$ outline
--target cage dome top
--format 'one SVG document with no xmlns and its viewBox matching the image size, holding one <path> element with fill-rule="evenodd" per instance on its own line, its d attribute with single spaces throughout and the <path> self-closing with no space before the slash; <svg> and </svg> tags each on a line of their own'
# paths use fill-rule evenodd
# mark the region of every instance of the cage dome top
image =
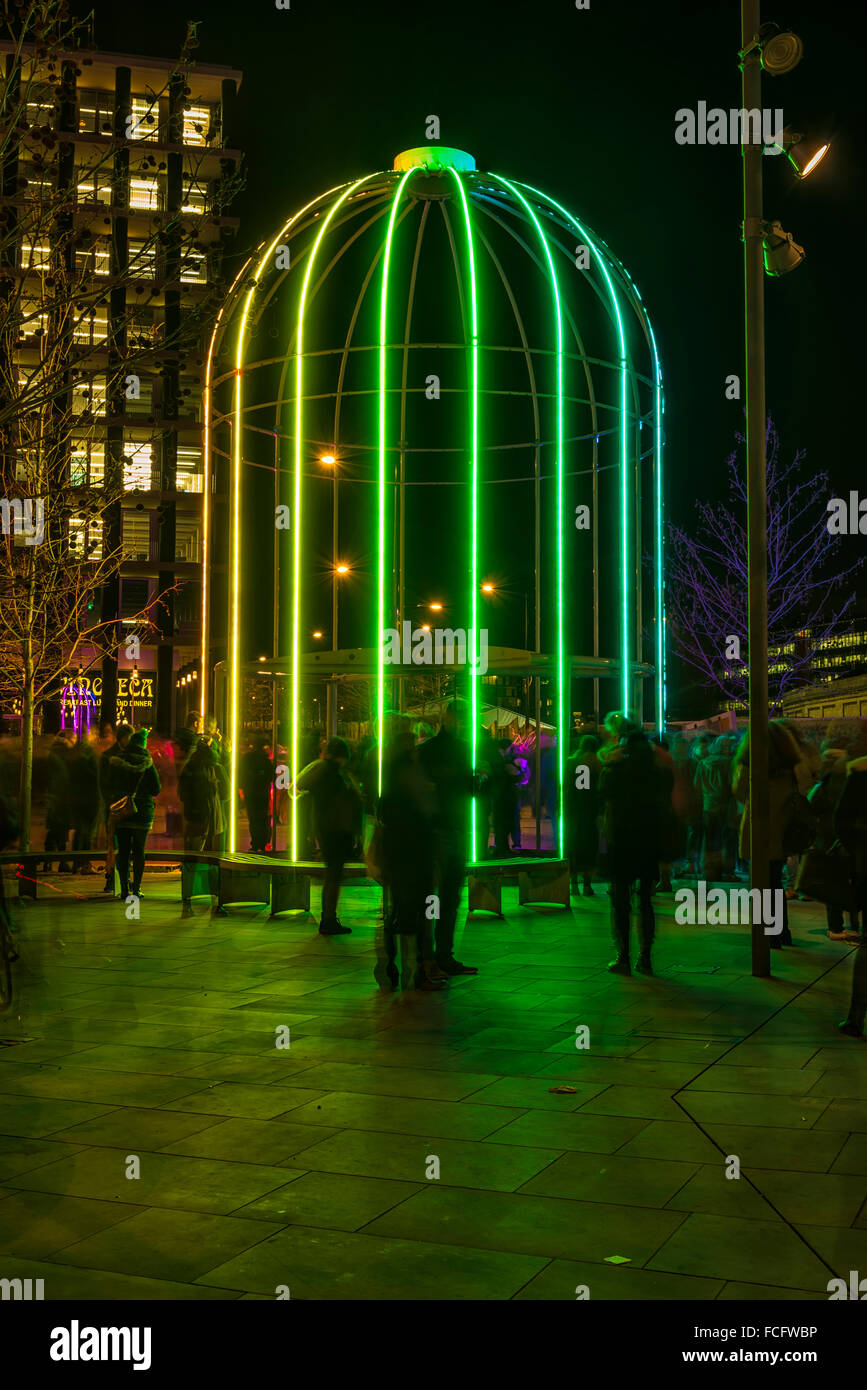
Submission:
<svg viewBox="0 0 867 1390">
<path fill-rule="evenodd" d="M 393 170 L 403 172 L 420 165 L 433 169 L 452 168 L 461 171 L 476 171 L 476 163 L 474 157 L 465 151 L 447 146 L 428 145 L 403 151 L 395 156 Z"/>
</svg>

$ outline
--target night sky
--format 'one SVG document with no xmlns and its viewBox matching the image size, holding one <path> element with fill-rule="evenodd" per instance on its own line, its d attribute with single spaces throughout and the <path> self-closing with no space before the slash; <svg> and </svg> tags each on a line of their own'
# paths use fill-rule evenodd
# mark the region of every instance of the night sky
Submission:
<svg viewBox="0 0 867 1390">
<path fill-rule="evenodd" d="M 666 481 L 669 517 L 689 526 L 694 498 L 723 495 L 726 456 L 743 421 L 743 403 L 725 401 L 725 377 L 743 373 L 741 158 L 736 146 L 684 147 L 673 139 L 679 107 L 739 107 L 740 6 L 732 0 L 695 4 L 592 0 L 589 11 L 577 11 L 571 0 L 505 5 L 470 0 L 388 6 L 373 0 L 294 0 L 286 12 L 263 0 L 240 5 L 216 1 L 189 16 L 201 19 L 199 59 L 242 69 L 239 143 L 247 156 L 247 190 L 233 210 L 242 218 L 238 251 L 253 247 L 293 210 L 324 189 L 390 164 L 396 151 L 423 143 L 425 117 L 440 116 L 443 142 L 471 151 L 479 165 L 536 184 L 575 211 L 619 256 L 638 284 L 655 326 L 666 385 Z M 863 238 L 863 101 L 865 46 L 863 9 L 827 4 L 782 8 L 765 14 L 803 37 L 805 58 L 791 75 L 763 79 L 763 102 L 800 130 L 833 133 L 833 150 L 813 177 L 799 185 L 785 158 L 765 159 L 765 216 L 778 218 L 808 253 L 797 272 L 766 284 L 769 406 L 787 451 L 805 447 L 809 466 L 828 468 L 835 494 L 856 486 L 864 476 L 862 433 L 861 279 L 856 264 Z M 184 10 L 173 2 L 150 0 L 146 11 L 96 4 L 96 44 L 106 50 L 171 55 L 182 41 Z"/>
</svg>

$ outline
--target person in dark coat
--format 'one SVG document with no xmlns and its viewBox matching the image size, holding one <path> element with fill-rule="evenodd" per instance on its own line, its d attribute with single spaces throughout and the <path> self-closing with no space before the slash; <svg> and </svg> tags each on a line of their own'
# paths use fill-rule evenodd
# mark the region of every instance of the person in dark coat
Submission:
<svg viewBox="0 0 867 1390">
<path fill-rule="evenodd" d="M 319 932 L 324 935 L 349 934 L 352 929 L 341 924 L 337 915 L 343 866 L 350 858 L 359 833 L 362 807 L 361 797 L 345 770 L 350 758 L 350 748 L 342 738 L 334 737 L 328 740 L 321 758 L 310 764 L 299 773 L 295 783 L 295 791 L 311 793 L 313 826 L 326 866 L 322 895 L 322 908 Z"/>
<path fill-rule="evenodd" d="M 864 921 L 867 910 L 867 756 L 848 762 L 845 785 L 834 813 L 834 828 L 840 841 L 851 857 L 855 906 L 857 910 L 856 921 Z M 867 1011 L 867 935 L 862 928 L 861 943 L 855 953 L 851 1001 L 847 1019 L 839 1025 L 840 1031 L 848 1036 L 863 1037 Z"/>
<path fill-rule="evenodd" d="M 130 741 L 133 731 L 132 726 L 126 723 L 120 723 L 117 727 L 114 742 L 102 754 L 99 761 L 99 790 L 102 803 L 102 814 L 107 833 L 111 805 L 126 796 L 128 790 L 126 773 L 120 760 Z M 106 863 L 105 893 L 114 894 L 115 864 L 111 857 L 114 845 L 108 844 L 109 856 Z"/>
<path fill-rule="evenodd" d="M 398 945 L 400 941 L 404 985 L 427 992 L 438 991 L 448 982 L 443 972 L 435 967 L 433 956 L 433 918 L 428 913 L 434 882 L 433 822 L 434 788 L 423 772 L 411 729 L 407 728 L 395 736 L 385 751 L 383 770 L 383 792 L 378 803 L 378 819 L 382 829 L 382 854 L 383 880 L 389 891 L 389 911 L 384 924 L 381 943 L 377 942 L 378 963 L 374 973 L 378 983 L 395 989 L 400 982 L 397 963 Z"/>
<path fill-rule="evenodd" d="M 127 793 L 133 797 L 135 812 L 117 825 L 117 866 L 120 883 L 120 896 L 124 901 L 130 894 L 141 899 L 141 881 L 144 869 L 146 841 L 154 819 L 156 797 L 161 789 L 160 779 L 147 749 L 148 729 L 138 729 L 131 735 L 126 748 L 117 760 L 125 766 L 118 771 L 126 777 Z M 132 875 L 130 879 L 130 862 L 132 866 Z"/>
<path fill-rule="evenodd" d="M 266 735 L 258 735 L 253 739 L 252 746 L 243 755 L 240 761 L 239 782 L 247 812 L 252 853 L 265 853 L 270 836 L 269 829 L 269 816 L 271 800 L 271 793 L 275 778 L 275 770 L 269 751 L 269 741 Z"/>
<path fill-rule="evenodd" d="M 611 889 L 613 935 L 618 957 L 607 968 L 614 973 L 631 974 L 629 949 L 631 894 L 636 880 L 639 886 L 640 918 L 639 931 L 640 951 L 635 970 L 644 975 L 652 975 L 651 952 L 655 929 L 652 893 L 658 874 L 660 861 L 668 852 L 662 840 L 670 828 L 673 778 L 668 763 L 663 761 L 635 722 L 627 715 L 619 712 L 608 716 L 605 722 L 618 739 L 618 745 L 606 756 L 599 787 Z"/>
<path fill-rule="evenodd" d="M 45 851 L 66 851 L 70 827 L 71 785 L 70 776 L 75 755 L 70 736 L 65 732 L 61 732 L 50 746 L 48 757 L 48 780 L 46 794 L 46 820 Z M 73 862 L 66 863 L 60 858 L 59 872 L 74 872 Z M 51 870 L 51 861 L 45 860 L 44 871 Z"/>
<path fill-rule="evenodd" d="M 600 741 L 593 735 L 584 735 L 580 740 L 577 750 L 568 761 L 565 771 L 564 794 L 566 813 L 566 840 L 572 890 L 577 892 L 579 874 L 583 881 L 584 896 L 595 896 L 591 880 L 592 875 L 598 864 L 599 852 L 599 783 L 601 767 L 597 753 Z M 587 771 L 579 773 L 579 768 Z"/>
<path fill-rule="evenodd" d="M 178 790 L 184 813 L 183 847 L 186 852 L 209 850 L 215 847 L 223 831 L 223 826 L 218 769 L 221 765 L 220 755 L 210 739 L 202 736 L 183 767 L 178 777 Z M 182 917 L 190 917 L 192 913 L 192 899 L 196 873 L 195 860 L 184 858 L 181 871 Z"/>
<path fill-rule="evenodd" d="M 440 916 L 436 923 L 436 963 L 445 975 L 476 975 L 478 970 L 454 959 L 454 937 L 458 907 L 466 869 L 466 856 L 470 826 L 470 805 L 476 789 L 468 742 L 461 736 L 466 717 L 466 707 L 460 701 L 452 701 L 447 707 L 438 735 L 418 747 L 421 768 L 435 789 L 434 833 L 436 876 Z"/>
<path fill-rule="evenodd" d="M 94 750 L 97 735 L 88 733 L 79 738 L 70 769 L 70 809 L 72 832 L 72 850 L 85 851 L 92 849 L 94 832 L 98 821 L 100 807 L 99 768 Z M 94 871 L 90 861 L 86 861 L 78 868 L 81 873 L 91 875 Z"/>
</svg>

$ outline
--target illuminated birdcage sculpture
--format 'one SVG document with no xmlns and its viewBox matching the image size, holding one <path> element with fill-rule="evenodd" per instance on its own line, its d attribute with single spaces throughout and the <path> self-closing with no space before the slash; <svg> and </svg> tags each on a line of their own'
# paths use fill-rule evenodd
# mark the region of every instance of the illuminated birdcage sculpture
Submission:
<svg viewBox="0 0 867 1390">
<path fill-rule="evenodd" d="M 314 680 L 329 682 L 329 727 L 335 730 L 338 681 L 369 682 L 371 723 L 380 738 L 387 709 L 403 707 L 403 683 L 429 656 L 452 656 L 469 708 L 473 758 L 479 756 L 479 721 L 491 673 L 534 686 L 537 759 L 542 702 L 554 763 L 551 856 L 563 856 L 563 769 L 582 687 L 598 716 L 619 705 L 664 726 L 665 644 L 662 568 L 662 383 L 654 335 L 638 290 L 617 258 L 585 224 L 546 194 L 516 180 L 476 170 L 474 158 L 457 149 L 429 146 L 400 153 L 392 170 L 364 176 L 319 196 L 288 219 L 240 272 L 219 316 L 207 365 L 202 670 L 219 668 L 236 785 L 245 677 L 269 675 L 282 684 L 277 717 L 284 729 L 290 778 L 301 766 L 306 690 Z M 447 638 L 429 623 L 418 626 L 419 569 L 427 574 L 436 553 Z M 273 658 L 263 659 L 248 647 L 249 618 L 273 597 Z M 524 621 L 523 644 L 495 645 L 488 624 L 506 621 L 490 598 L 509 601 Z M 330 651 L 322 618 L 324 586 L 331 588 Z M 286 852 L 300 858 L 295 802 Z"/>
</svg>

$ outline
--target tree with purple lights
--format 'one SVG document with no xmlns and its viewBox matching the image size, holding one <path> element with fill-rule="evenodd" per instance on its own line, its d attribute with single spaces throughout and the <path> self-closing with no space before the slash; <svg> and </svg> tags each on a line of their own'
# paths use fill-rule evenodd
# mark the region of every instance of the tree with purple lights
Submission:
<svg viewBox="0 0 867 1390">
<path fill-rule="evenodd" d="M 827 502 L 832 492 L 827 471 L 804 477 L 804 451 L 799 449 L 789 463 L 782 462 L 779 437 L 770 419 L 767 428 L 768 640 L 772 654 L 769 665 L 769 698 L 775 714 L 785 693 L 812 682 L 810 670 L 813 654 L 830 635 L 838 633 L 855 598 L 852 577 L 864 560 L 848 557 L 843 569 L 834 564 L 842 540 L 827 531 Z M 745 437 L 736 433 L 737 446 L 728 459 L 729 503 L 696 502 L 698 521 L 694 536 L 674 524 L 669 525 L 667 579 L 668 622 L 674 649 L 700 676 L 703 686 L 718 689 L 727 704 L 744 708 L 748 699 L 747 507 L 745 469 L 738 456 Z M 851 590 L 845 599 L 838 593 L 844 584 Z"/>
</svg>

